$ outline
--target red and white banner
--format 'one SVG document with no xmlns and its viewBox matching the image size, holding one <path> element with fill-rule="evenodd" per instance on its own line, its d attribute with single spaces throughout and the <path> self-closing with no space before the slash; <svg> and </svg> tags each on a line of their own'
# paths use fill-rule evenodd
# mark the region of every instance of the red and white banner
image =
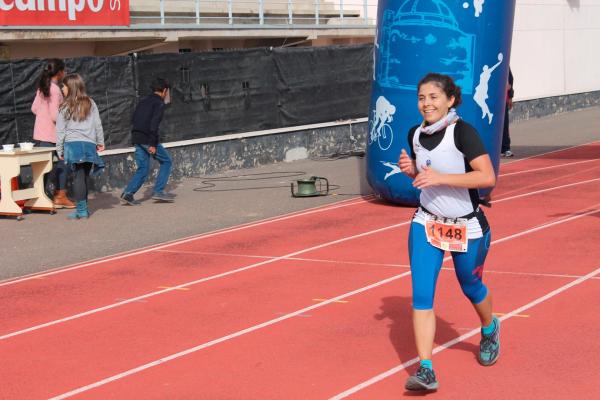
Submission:
<svg viewBox="0 0 600 400">
<path fill-rule="evenodd" d="M 0 25 L 11 26 L 128 26 L 130 21 L 129 10 L 129 0 L 0 0 Z"/>
</svg>

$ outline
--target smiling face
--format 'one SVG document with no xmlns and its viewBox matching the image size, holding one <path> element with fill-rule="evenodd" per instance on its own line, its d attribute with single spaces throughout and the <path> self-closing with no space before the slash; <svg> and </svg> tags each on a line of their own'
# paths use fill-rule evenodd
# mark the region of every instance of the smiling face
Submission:
<svg viewBox="0 0 600 400">
<path fill-rule="evenodd" d="M 453 105 L 455 100 L 454 96 L 448 97 L 442 88 L 434 82 L 428 82 L 421 85 L 418 92 L 418 108 L 425 121 L 430 125 L 438 121 L 447 115 L 449 110 Z"/>
</svg>

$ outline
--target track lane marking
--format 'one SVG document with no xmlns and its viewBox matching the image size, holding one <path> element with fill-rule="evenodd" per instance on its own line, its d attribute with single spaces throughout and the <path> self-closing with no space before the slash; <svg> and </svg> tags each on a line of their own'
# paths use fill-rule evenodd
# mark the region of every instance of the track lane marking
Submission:
<svg viewBox="0 0 600 400">
<path fill-rule="evenodd" d="M 409 224 L 411 220 L 392 225 L 325 243 L 291 253 L 285 255 L 214 275 L 178 285 L 171 288 L 158 291 L 151 292 L 126 300 L 90 310 L 23 329 L 0 336 L 0 340 L 5 340 L 15 336 L 30 332 L 87 316 L 118 307 L 144 299 L 177 290 L 178 288 L 190 286 L 235 274 L 244 271 L 268 264 L 332 245 L 392 229 Z M 589 181 L 584 181 L 578 183 L 560 186 L 540 191 L 531 192 L 529 195 L 533 195 L 542 192 L 570 187 L 574 185 L 591 182 Z M 494 202 L 501 202 L 523 197 L 529 194 L 524 194 L 498 200 Z M 444 258 L 444 261 L 449 260 L 451 256 Z M 504 239 L 500 239 L 495 242 L 497 242 Z M 600 179 L 598 178 L 591 181 Z"/>
<path fill-rule="evenodd" d="M 216 235 L 235 231 L 291 218 L 316 212 L 325 211 L 359 203 L 367 203 L 372 201 L 376 197 L 373 195 L 367 195 L 359 198 L 349 199 L 300 211 L 296 211 L 280 216 L 272 217 L 257 221 L 226 228 L 219 229 L 211 232 L 202 233 L 174 240 L 117 253 L 113 255 L 70 265 L 54 268 L 46 271 L 29 274 L 19 277 L 0 280 L 0 287 L 3 286 L 30 280 L 36 277 L 43 277 L 97 265 L 102 263 L 132 256 L 168 246 Z M 595 142 L 586 143 L 552 151 L 531 156 L 504 163 L 500 165 L 507 165 L 531 159 L 541 158 L 545 155 L 561 151 L 566 151 L 576 149 L 581 147 L 597 145 L 600 141 L 593 141 Z"/>
<path fill-rule="evenodd" d="M 367 262 L 347 260 L 345 261 L 325 259 L 313 258 L 289 257 L 284 260 L 301 261 L 312 263 L 326 263 L 339 264 L 362 265 L 378 267 L 380 266 L 384 267 L 401 268 L 409 269 L 410 265 L 406 264 L 384 263 Z M 558 278 L 578 278 L 582 275 L 572 274 L 545 273 L 533 272 L 505 271 L 494 270 L 485 268 L 485 274 L 501 274 L 525 276 L 547 277 Z M 177 254 L 178 253 L 197 255 L 208 255 L 230 257 L 270 259 L 275 258 L 277 256 L 257 255 L 248 255 L 232 253 L 205 252 L 199 251 L 190 251 L 186 250 L 182 251 L 170 250 L 158 250 L 158 252 L 164 252 Z M 449 271 L 454 271 L 454 267 L 442 267 L 442 270 Z M 593 279 L 600 280 L 600 278 L 591 278 Z"/>
<path fill-rule="evenodd" d="M 581 181 L 569 184 L 562 185 L 550 188 L 537 190 L 537 191 L 530 192 L 505 198 L 496 199 L 491 201 L 492 204 L 498 203 L 504 201 L 525 197 L 538 194 L 560 189 L 565 188 L 576 186 L 593 182 L 600 180 L 600 178 L 588 179 L 590 180 Z"/>
<path fill-rule="evenodd" d="M 520 314 L 516 314 L 512 316 L 514 317 L 529 318 L 530 316 L 531 315 Z M 496 316 L 502 316 L 507 315 L 507 313 L 503 313 L 496 312 L 492 313 Z"/>
<path fill-rule="evenodd" d="M 595 170 L 600 168 L 600 166 L 589 168 L 580 170 L 575 172 L 548 179 L 519 187 L 514 189 L 503 192 L 500 196 L 505 196 L 510 195 L 514 193 L 522 192 L 529 189 L 537 187 L 539 188 L 551 183 L 587 173 L 588 172 Z"/>
<path fill-rule="evenodd" d="M 315 213 L 328 211 L 350 206 L 368 203 L 372 202 L 374 196 L 369 195 L 356 199 L 352 199 L 344 200 L 330 204 L 293 212 L 280 216 L 272 217 L 257 221 L 190 236 L 140 248 L 117 253 L 113 255 L 84 262 L 56 268 L 41 272 L 30 274 L 16 278 L 9 278 L 4 280 L 0 280 L 0 287 L 14 284 L 34 279 L 39 279 L 48 276 L 80 269 L 149 252 L 196 240 L 201 240 L 227 233 L 235 232 L 241 230 L 294 218 Z"/>
<path fill-rule="evenodd" d="M 270 320 L 213 340 L 164 357 L 112 376 L 53 397 L 49 400 L 60 400 L 74 396 L 90 390 L 135 374 L 145 370 L 190 354 L 198 351 L 258 330 L 300 315 L 304 315 L 308 311 L 314 310 L 369 290 L 386 284 L 410 275 L 410 271 L 393 276 L 364 287 L 337 296 L 318 303 Z M 600 208 L 583 213 L 579 211 L 568 217 L 556 220 L 552 222 L 492 241 L 491 246 L 518 237 L 593 214 L 600 213 Z M 434 349 L 434 354 L 478 333 L 481 329 L 477 328 Z M 380 380 L 397 372 L 417 362 L 417 357 L 376 377 L 384 376 Z M 504 320 L 522 312 L 539 303 L 539 299 L 527 305 L 516 309 L 501 317 L 500 320 Z M 600 267 L 593 272 L 561 287 L 566 288 L 574 286 L 573 282 L 582 282 L 600 273 Z M 359 385 L 342 393 L 345 397 L 359 390 L 353 390 Z M 330 400 L 338 400 L 337 396 Z M 366 382 L 370 382 L 375 378 L 372 378 Z M 558 289 L 550 293 L 555 293 Z M 373 381 L 369 386 L 377 381 Z"/>
<path fill-rule="evenodd" d="M 567 290 L 572 287 L 580 284 L 596 276 L 600 273 L 600 267 L 593 271 L 569 283 L 558 288 L 535 300 L 515 309 L 499 318 L 502 321 L 506 320 L 515 316 L 519 315 L 523 312 Z M 345 398 L 385 379 L 405 369 L 410 366 L 419 362 L 419 356 L 388 370 L 369 379 L 349 389 L 330 398 L 329 400 L 340 400 Z M 480 328 L 478 327 L 466 333 L 439 346 L 433 349 L 432 354 L 436 354 L 451 347 L 452 346 L 480 333 Z"/>
<path fill-rule="evenodd" d="M 598 145 L 600 142 L 596 140 L 591 142 L 581 144 L 572 146 L 567 146 L 567 147 L 542 153 L 506 162 L 500 165 L 511 165 L 520 162 L 533 159 L 545 157 L 547 155 L 565 151 L 572 150 L 588 146 L 591 147 Z"/>
<path fill-rule="evenodd" d="M 536 172 L 544 170 L 576 165 L 584 163 L 595 162 L 600 161 L 600 159 L 589 159 L 587 160 L 579 161 L 567 163 L 560 164 L 551 166 L 535 168 L 528 170 L 512 172 L 498 175 L 498 178 L 510 176 L 527 173 Z M 597 168 L 594 167 L 590 169 Z"/>
<path fill-rule="evenodd" d="M 0 336 L 0 340 L 5 340 L 20 335 L 69 321 L 77 319 L 128 304 L 190 286 L 235 274 L 240 272 L 245 271 L 286 259 L 294 256 L 358 238 L 400 227 L 409 224 L 410 220 L 401 223 L 395 224 L 369 231 L 324 243 L 297 251 L 278 257 L 259 262 L 218 274 L 213 275 L 157 291 L 151 292 L 122 301 L 76 314 L 37 325 Z"/>
<path fill-rule="evenodd" d="M 314 298 L 313 301 L 318 302 L 323 302 L 328 300 L 329 299 L 318 298 Z M 350 302 L 348 301 L 343 300 L 339 300 L 334 302 L 335 303 L 341 303 L 345 304 Z"/>
<path fill-rule="evenodd" d="M 137 373 L 142 371 L 198 351 L 252 332 L 291 318 L 298 316 L 305 316 L 307 312 L 339 301 L 351 296 L 394 281 L 410 274 L 410 272 L 403 273 L 355 290 L 299 310 L 265 322 L 233 333 L 168 356 L 159 359 L 91 384 L 76 389 L 53 397 L 49 400 L 61 400 L 88 391 L 92 389 Z"/>
<path fill-rule="evenodd" d="M 322 259 L 293 257 L 289 257 L 284 260 L 301 261 L 322 263 L 346 264 L 375 266 L 398 267 L 408 267 L 410 266 L 405 264 L 383 263 L 376 263 L 356 261 L 345 261 Z M 205 255 L 231 257 L 250 258 L 269 259 L 275 258 L 278 256 L 256 255 L 214 252 L 193 251 L 185 250 L 181 251 L 175 250 L 159 250 L 156 252 L 164 252 L 177 254 L 177 253 L 197 255 Z"/>
</svg>

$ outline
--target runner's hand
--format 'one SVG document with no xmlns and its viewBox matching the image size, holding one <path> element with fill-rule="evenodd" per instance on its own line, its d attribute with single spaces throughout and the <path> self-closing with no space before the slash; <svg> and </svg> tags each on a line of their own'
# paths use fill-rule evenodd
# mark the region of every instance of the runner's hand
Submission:
<svg viewBox="0 0 600 400">
<path fill-rule="evenodd" d="M 152 146 L 149 146 L 148 148 L 148 152 L 151 154 L 155 154 L 156 152 L 156 147 Z"/>
<path fill-rule="evenodd" d="M 429 167 L 423 165 L 421 172 L 417 174 L 416 178 L 413 182 L 413 186 L 420 189 L 427 187 L 438 185 L 442 183 L 441 178 L 441 174 Z"/>
<path fill-rule="evenodd" d="M 410 158 L 405 150 L 406 149 L 402 149 L 398 164 L 399 165 L 402 172 L 407 175 L 413 178 L 416 174 L 414 161 Z"/>
<path fill-rule="evenodd" d="M 98 152 L 104 151 L 105 150 L 105 146 L 103 145 L 97 145 L 96 148 Z"/>
</svg>

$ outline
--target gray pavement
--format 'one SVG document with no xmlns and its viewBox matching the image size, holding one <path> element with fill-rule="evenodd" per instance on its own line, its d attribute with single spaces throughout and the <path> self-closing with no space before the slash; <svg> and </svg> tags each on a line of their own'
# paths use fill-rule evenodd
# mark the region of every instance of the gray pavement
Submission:
<svg viewBox="0 0 600 400">
<path fill-rule="evenodd" d="M 291 163 L 281 163 L 259 168 L 232 171 L 206 178 L 230 177 L 223 180 L 204 182 L 202 178 L 190 178 L 170 184 L 169 190 L 177 195 L 175 203 L 156 203 L 150 199 L 151 187 L 146 185 L 137 195 L 144 202 L 139 206 L 122 206 L 119 202 L 119 192 L 97 193 L 90 198 L 90 207 L 93 214 L 89 220 L 71 221 L 66 219 L 67 210 L 60 210 L 54 215 L 39 213 L 27 215 L 23 221 L 0 217 L 0 280 L 47 270 L 189 236 L 234 226 L 367 194 L 371 192 L 364 178 L 364 158 L 351 157 L 341 159 L 302 160 Z M 600 108 L 592 108 L 544 118 L 517 122 L 511 126 L 512 148 L 516 159 L 600 140 Z M 290 194 L 290 182 L 313 175 L 326 177 L 335 189 L 327 197 L 292 198 Z M 194 190 L 204 187 L 202 191 Z"/>
</svg>

